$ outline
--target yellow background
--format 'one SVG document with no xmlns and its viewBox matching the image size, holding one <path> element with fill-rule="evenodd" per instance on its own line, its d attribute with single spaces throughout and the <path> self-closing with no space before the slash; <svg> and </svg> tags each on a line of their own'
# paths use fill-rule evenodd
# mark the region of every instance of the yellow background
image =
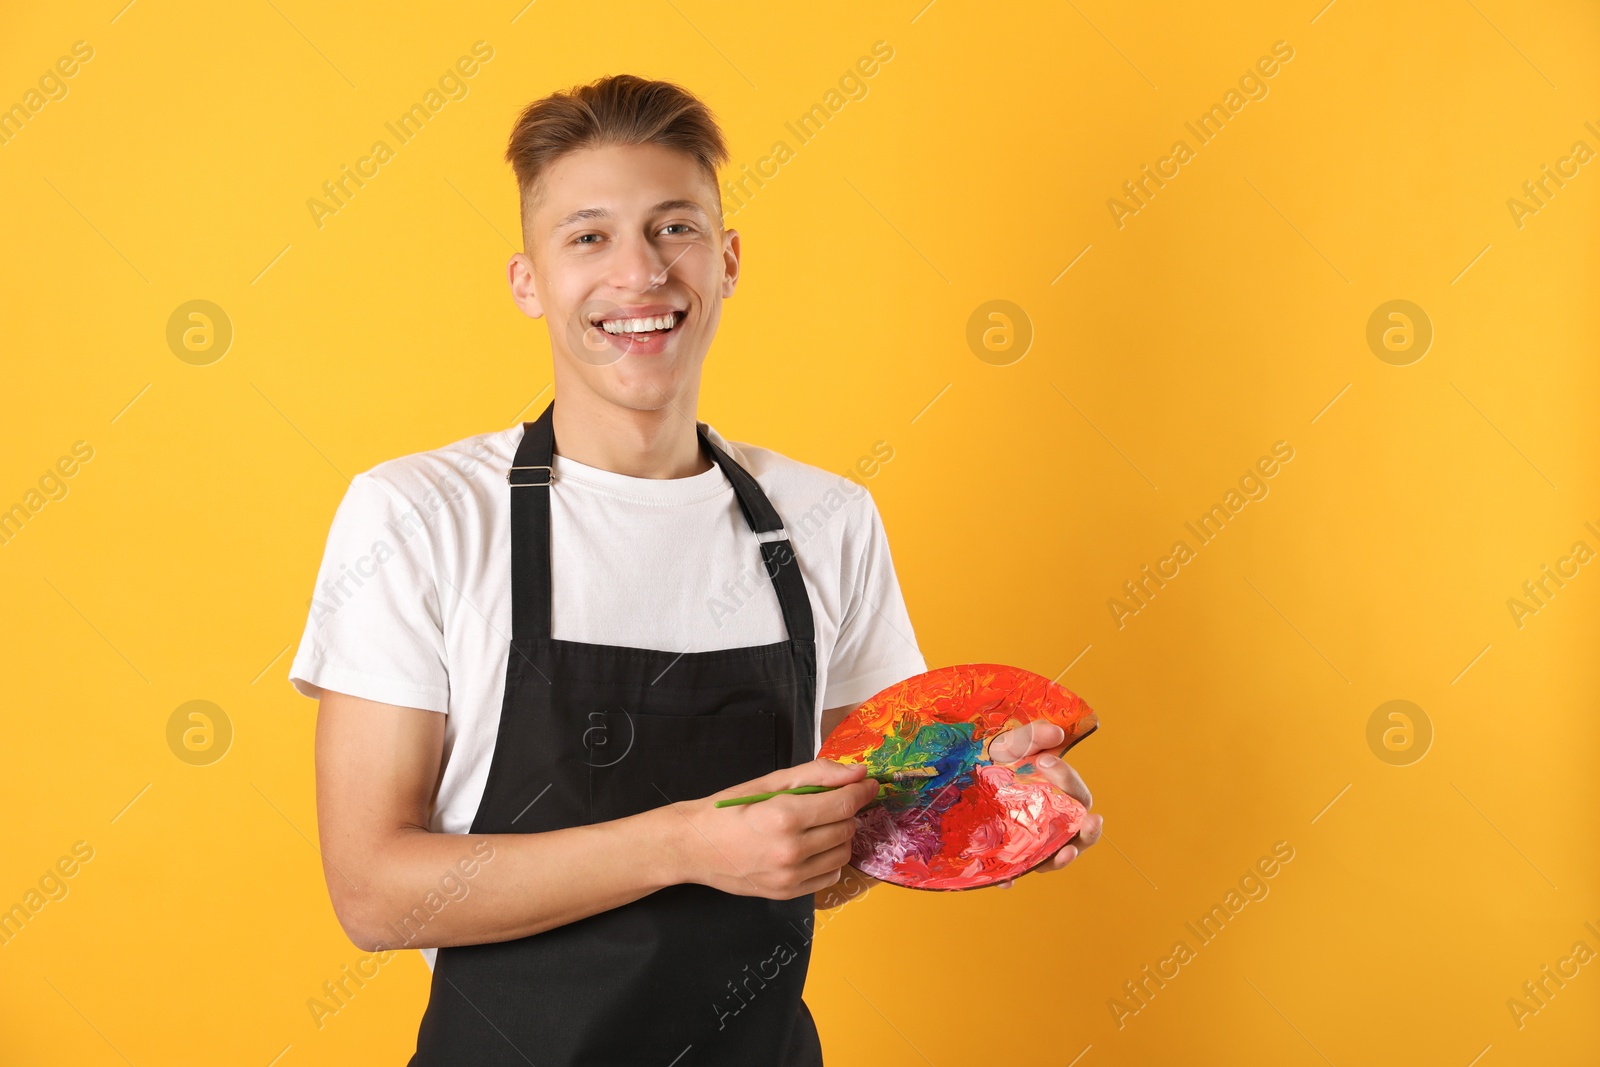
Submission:
<svg viewBox="0 0 1600 1067">
<path fill-rule="evenodd" d="M 7 676 L 0 907 L 16 902 L 80 839 L 95 855 L 0 953 L 0 1061 L 21 1064 L 403 1063 L 428 991 L 421 957 L 404 952 L 319 1029 L 305 1003 L 360 957 L 332 916 L 317 855 L 311 748 L 315 708 L 285 681 L 329 522 L 350 475 L 385 459 L 511 424 L 551 381 L 546 329 L 515 311 L 502 281 L 518 215 L 503 146 L 518 108 L 548 91 L 623 70 L 678 80 L 706 98 L 725 126 L 738 170 L 786 139 L 795 154 L 730 223 L 743 233 L 746 269 L 709 361 L 700 414 L 723 432 L 841 473 L 884 440 L 895 454 L 870 480 L 929 665 L 994 660 L 1057 676 L 1099 710 L 1104 728 L 1072 754 L 1106 820 L 1106 839 L 1065 872 L 966 895 L 878 889 L 825 920 L 807 988 L 832 1064 L 985 1062 L 997 1044 L 1020 1063 L 1592 1064 L 1600 1034 L 1600 964 L 1590 962 L 1519 1028 L 1506 1002 L 1600 927 L 1595 709 L 1600 567 L 1587 565 L 1519 629 L 1506 602 L 1600 525 L 1595 232 L 1600 163 L 1591 162 L 1519 229 L 1505 203 L 1600 124 L 1600 12 L 1586 3 L 1286 4 L 815 4 L 784 11 L 731 3 L 374 5 L 360 12 L 295 0 L 237 4 L 9 4 L 0 29 L 0 104 L 18 100 L 80 39 L 95 55 L 0 153 L 4 227 L 0 506 L 10 507 L 79 439 L 95 454 L 0 553 Z M 305 205 L 479 39 L 495 58 L 321 230 Z M 1295 458 L 1121 630 L 1106 605 L 1280 439 Z M 1278 40 L 1295 57 L 1120 230 L 1105 203 L 1158 158 Z M 1280 840 L 1295 858 L 1123 1026 L 1109 1006 Z M 172 710 L 198 698 L 223 707 L 235 733 L 226 757 L 206 767 L 180 762 L 165 739 Z M 167 318 L 192 298 L 218 303 L 236 330 L 224 359 L 194 367 L 167 348 Z M 1436 335 L 1421 361 L 1394 367 L 1367 348 L 1367 318 L 1393 298 L 1423 307 Z M 965 341 L 969 316 L 990 299 L 1018 304 L 1035 331 L 1027 354 L 1005 367 L 980 361 Z M 1392 698 L 1423 708 L 1435 737 L 1421 761 L 1391 766 L 1367 744 L 1368 717 Z M 895 53 L 809 145 L 784 130 L 881 39 Z"/>
</svg>

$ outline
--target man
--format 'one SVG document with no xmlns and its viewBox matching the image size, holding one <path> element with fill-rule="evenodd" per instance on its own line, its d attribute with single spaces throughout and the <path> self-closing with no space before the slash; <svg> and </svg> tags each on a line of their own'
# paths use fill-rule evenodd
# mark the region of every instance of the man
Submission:
<svg viewBox="0 0 1600 1067">
<path fill-rule="evenodd" d="M 815 904 L 848 864 L 854 813 L 876 794 L 863 769 L 812 759 L 822 738 L 860 701 L 924 669 L 872 497 L 854 482 L 721 435 L 695 418 L 703 363 L 739 274 L 740 235 L 722 228 L 716 172 L 728 153 L 707 108 L 678 86 L 621 75 L 534 102 L 519 117 L 507 154 L 520 184 L 524 248 L 507 266 L 514 302 L 549 327 L 556 397 L 534 421 L 380 464 L 355 478 L 333 522 L 308 625 L 290 673 L 298 690 L 320 699 L 316 752 L 320 832 L 330 895 L 341 925 L 362 949 L 423 948 L 434 977 L 412 1064 L 639 1063 L 820 1064 L 819 1036 L 802 1000 Z M 841 788 L 721 810 L 712 799 L 812 783 Z M 1051 727 L 1008 736 L 1015 757 L 1062 742 Z M 1099 837 L 1097 821 L 1044 867 L 1060 867 Z M 1088 802 L 1082 782 L 1059 760 L 1050 773 Z"/>
</svg>

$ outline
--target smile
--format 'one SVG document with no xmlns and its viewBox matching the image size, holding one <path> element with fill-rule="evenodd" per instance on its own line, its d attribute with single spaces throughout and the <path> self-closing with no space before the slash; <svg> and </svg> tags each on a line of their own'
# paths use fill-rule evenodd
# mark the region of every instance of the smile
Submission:
<svg viewBox="0 0 1600 1067">
<path fill-rule="evenodd" d="M 676 311 L 667 314 L 636 318 L 615 318 L 598 321 L 592 324 L 598 326 L 609 334 L 627 336 L 637 336 L 669 333 L 686 318 L 686 312 Z"/>
</svg>

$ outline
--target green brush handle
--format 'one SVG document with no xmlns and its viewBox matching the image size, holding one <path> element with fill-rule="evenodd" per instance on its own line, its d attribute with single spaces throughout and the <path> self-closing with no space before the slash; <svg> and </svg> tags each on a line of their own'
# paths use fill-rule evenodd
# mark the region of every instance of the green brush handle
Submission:
<svg viewBox="0 0 1600 1067">
<path fill-rule="evenodd" d="M 747 796 L 725 799 L 714 802 L 716 808 L 753 803 L 781 795 L 796 794 L 809 794 L 833 790 L 841 787 L 824 785 L 804 785 Z M 866 778 L 878 781 L 880 786 L 880 795 L 892 783 L 898 783 L 903 780 L 924 777 L 932 773 L 931 768 L 912 771 L 884 772 L 877 774 L 869 774 Z"/>
<path fill-rule="evenodd" d="M 714 802 L 714 806 L 718 808 L 752 803 L 765 800 L 779 795 L 796 794 L 810 794 L 834 790 L 840 786 L 818 785 L 803 785 L 785 789 L 734 798 L 725 799 Z"/>
</svg>

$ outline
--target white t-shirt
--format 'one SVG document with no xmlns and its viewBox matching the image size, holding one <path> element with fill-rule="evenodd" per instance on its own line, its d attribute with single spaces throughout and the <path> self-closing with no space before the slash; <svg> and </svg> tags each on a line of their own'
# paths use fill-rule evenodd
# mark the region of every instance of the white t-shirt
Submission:
<svg viewBox="0 0 1600 1067">
<path fill-rule="evenodd" d="M 521 424 L 380 464 L 354 478 L 334 517 L 305 629 L 289 674 L 297 691 L 313 698 L 324 688 L 386 703 L 446 713 L 442 774 L 429 825 L 434 832 L 468 833 L 484 790 L 498 730 L 512 626 L 508 470 L 523 432 Z M 585 465 L 556 454 L 552 463 L 552 638 L 682 652 L 760 645 L 787 639 L 779 602 L 731 485 L 719 466 L 685 479 L 640 479 Z M 816 744 L 821 745 L 821 710 L 857 703 L 926 668 L 898 585 L 882 520 L 867 489 L 846 478 L 749 444 L 729 443 L 707 425 L 707 437 L 755 477 L 786 524 L 812 604 L 817 652 Z"/>
</svg>

